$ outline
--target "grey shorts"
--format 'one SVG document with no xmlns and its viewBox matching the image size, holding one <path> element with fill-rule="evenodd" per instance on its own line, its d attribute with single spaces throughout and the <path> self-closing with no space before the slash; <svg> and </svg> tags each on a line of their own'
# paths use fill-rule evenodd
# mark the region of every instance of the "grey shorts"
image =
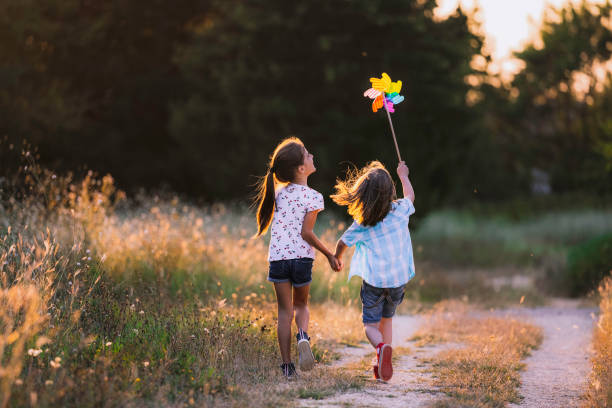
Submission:
<svg viewBox="0 0 612 408">
<path fill-rule="evenodd" d="M 405 291 L 404 286 L 393 288 L 376 288 L 363 280 L 360 295 L 362 303 L 362 315 L 363 323 L 377 323 L 383 318 L 390 318 L 394 316 L 396 308 L 403 300 Z"/>
<path fill-rule="evenodd" d="M 313 259 L 309 258 L 298 258 L 296 259 L 272 261 L 271 260 L 269 268 L 268 281 L 276 283 L 291 282 L 293 287 L 300 287 L 308 285 L 312 280 L 312 271 Z"/>
</svg>

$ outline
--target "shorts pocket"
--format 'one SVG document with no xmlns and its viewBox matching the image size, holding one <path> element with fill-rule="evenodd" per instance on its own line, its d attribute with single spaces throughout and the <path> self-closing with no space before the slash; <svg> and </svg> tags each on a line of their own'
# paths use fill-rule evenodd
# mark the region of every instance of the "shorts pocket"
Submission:
<svg viewBox="0 0 612 408">
<path fill-rule="evenodd" d="M 299 258 L 294 260 L 292 275 L 292 282 L 296 285 L 302 285 L 308 283 L 312 280 L 312 270 L 313 260 L 309 258 Z"/>
</svg>

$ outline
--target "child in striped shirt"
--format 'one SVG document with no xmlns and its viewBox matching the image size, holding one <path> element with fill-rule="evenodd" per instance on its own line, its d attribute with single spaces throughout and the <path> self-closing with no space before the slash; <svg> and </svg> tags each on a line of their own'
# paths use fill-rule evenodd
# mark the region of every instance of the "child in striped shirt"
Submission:
<svg viewBox="0 0 612 408">
<path fill-rule="evenodd" d="M 373 369 L 375 378 L 387 381 L 392 377 L 392 320 L 396 307 L 403 301 L 405 284 L 414 277 L 415 272 L 411 240 L 408 226 L 409 216 L 414 213 L 414 191 L 408 177 L 409 171 L 403 160 L 398 164 L 397 173 L 402 183 L 404 199 L 396 200 L 395 185 L 389 173 L 380 162 L 374 161 L 361 170 L 349 175 L 347 181 L 338 180 L 335 188 L 337 193 L 330 197 L 338 204 L 348 206 L 348 213 L 354 218 L 354 222 L 344 233 L 337 244 L 335 255 L 342 265 L 342 256 L 347 247 L 357 245 L 351 261 L 349 279 L 353 276 L 360 276 L 362 280 L 361 294 L 363 321 L 367 338 L 376 350 L 377 356 Z"/>
</svg>

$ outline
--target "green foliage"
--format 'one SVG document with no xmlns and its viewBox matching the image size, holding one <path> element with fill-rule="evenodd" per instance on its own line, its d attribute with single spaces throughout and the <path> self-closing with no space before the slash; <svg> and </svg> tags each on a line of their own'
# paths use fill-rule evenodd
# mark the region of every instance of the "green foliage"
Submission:
<svg viewBox="0 0 612 408">
<path fill-rule="evenodd" d="M 468 63 L 481 52 L 482 39 L 468 30 L 468 17 L 460 12 L 442 21 L 432 19 L 435 1 L 405 1 L 307 2 L 294 7 L 282 2 L 266 8 L 252 7 L 242 2 L 218 1 L 193 29 L 193 42 L 177 51 L 175 60 L 190 85 L 191 97 L 173 104 L 169 129 L 184 151 L 193 152 L 186 160 L 202 174 L 201 186 L 207 193 L 224 196 L 244 185 L 243 174 L 262 174 L 268 156 L 280 139 L 291 134 L 301 136 L 314 156 L 319 171 L 313 178 L 314 185 L 326 193 L 331 191 L 330 181 L 347 168 L 345 161 L 360 165 L 377 157 L 394 169 L 396 160 L 385 116 L 371 113 L 368 101 L 359 95 L 369 86 L 368 78 L 386 71 L 403 82 L 403 92 L 407 98 L 394 115 L 399 144 L 407 161 L 420 170 L 414 173 L 414 184 L 424 186 L 420 201 L 426 205 L 444 200 L 471 197 L 473 185 L 484 183 L 478 170 L 484 168 L 488 144 L 484 138 L 478 113 L 466 104 L 465 96 L 471 87 L 464 82 L 465 75 L 477 74 Z M 198 148 L 207 134 L 207 151 Z M 217 183 L 217 175 L 224 173 L 225 183 Z"/>
<path fill-rule="evenodd" d="M 596 289 L 601 281 L 605 276 L 609 276 L 612 271 L 612 234 L 605 234 L 573 247 L 568 251 L 567 258 L 567 267 L 564 286 L 567 288 L 571 295 L 576 296 L 585 294 L 592 290 Z"/>
<path fill-rule="evenodd" d="M 31 0 L 0 5 L 0 115 L 5 119 L 0 126 L 0 135 L 8 135 L 12 143 L 24 137 L 39 146 L 44 162 L 74 170 L 85 164 L 98 171 L 112 173 L 123 187 L 170 185 L 173 190 L 197 195 L 211 201 L 245 196 L 251 189 L 249 176 L 262 174 L 267 157 L 279 140 L 292 134 L 302 137 L 315 156 L 319 173 L 313 178 L 314 186 L 330 194 L 332 180 L 346 168 L 346 161 L 359 165 L 378 158 L 394 169 L 396 160 L 385 115 L 374 115 L 362 93 L 369 85 L 368 78 L 386 71 L 403 82 L 404 103 L 398 107 L 394 120 L 403 155 L 414 169 L 414 185 L 421 186 L 420 201 L 429 204 L 470 198 L 475 185 L 486 194 L 499 195 L 494 147 L 482 125 L 481 112 L 466 103 L 466 95 L 473 87 L 464 81 L 467 75 L 485 75 L 470 66 L 473 57 L 481 54 L 483 39 L 469 30 L 467 17 L 461 10 L 444 20 L 433 19 L 434 0 L 327 2 L 320 0 L 295 5 L 277 0 L 264 4 L 231 0 L 185 0 L 175 3 L 137 1 L 96 3 L 58 0 Z"/>
<path fill-rule="evenodd" d="M 441 211 L 430 214 L 420 223 L 419 228 L 412 234 L 416 260 L 428 260 L 439 264 L 453 266 L 475 266 L 542 265 L 548 257 L 557 257 L 567 248 L 580 242 L 612 231 L 612 218 L 608 209 L 600 210 L 566 210 L 533 215 L 516 220 L 502 212 L 487 214 L 471 211 Z"/>
<path fill-rule="evenodd" d="M 528 181 L 531 168 L 535 167 L 550 173 L 553 192 L 584 191 L 609 193 L 612 182 L 612 163 L 610 153 L 612 138 L 609 125 L 611 108 L 612 82 L 609 74 L 602 80 L 597 77 L 598 66 L 612 57 L 612 31 L 608 23 L 612 13 L 612 7 L 609 3 L 593 5 L 584 1 L 579 4 L 568 3 L 557 10 L 551 6 L 548 10 L 540 30 L 541 42 L 528 45 L 524 50 L 514 53 L 525 65 L 514 78 L 508 88 L 489 89 L 490 102 L 501 101 L 499 109 L 489 105 L 494 113 L 489 121 L 493 131 L 499 135 L 501 144 L 507 149 L 506 160 L 510 161 L 516 175 Z"/>
</svg>

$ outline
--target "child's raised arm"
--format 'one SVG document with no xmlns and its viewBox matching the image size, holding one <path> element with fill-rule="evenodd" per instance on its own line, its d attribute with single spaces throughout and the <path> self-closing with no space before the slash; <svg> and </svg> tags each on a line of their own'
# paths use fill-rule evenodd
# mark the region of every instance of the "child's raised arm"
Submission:
<svg viewBox="0 0 612 408">
<path fill-rule="evenodd" d="M 314 232 L 313 229 L 316 222 L 318 211 L 311 211 L 307 212 L 304 218 L 301 234 L 302 238 L 309 244 L 324 254 L 327 258 L 330 265 L 333 270 L 338 271 L 340 268 L 340 263 L 336 257 L 329 250 L 319 239 Z"/>
<path fill-rule="evenodd" d="M 409 170 L 405 163 L 405 161 L 401 161 L 398 165 L 397 172 L 399 178 L 402 184 L 404 198 L 409 198 L 412 203 L 414 203 L 415 197 L 415 193 L 408 176 L 409 174 Z"/>
</svg>

